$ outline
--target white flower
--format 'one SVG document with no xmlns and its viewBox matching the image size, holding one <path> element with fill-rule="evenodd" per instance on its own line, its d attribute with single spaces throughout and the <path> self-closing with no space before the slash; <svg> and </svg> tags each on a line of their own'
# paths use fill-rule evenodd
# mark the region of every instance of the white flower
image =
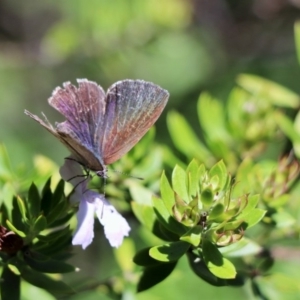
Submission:
<svg viewBox="0 0 300 300">
<path fill-rule="evenodd" d="M 81 245 L 84 250 L 92 241 L 94 237 L 94 214 L 96 214 L 100 222 L 104 227 L 104 233 L 109 242 L 112 247 L 118 247 L 122 244 L 124 237 L 129 235 L 130 228 L 125 218 L 117 212 L 115 208 L 107 201 L 103 195 L 87 189 L 87 184 L 90 179 L 82 177 L 82 171 L 78 163 L 72 159 L 65 159 L 65 163 L 60 169 L 60 173 L 63 179 L 70 182 L 74 185 L 75 189 L 74 193 L 70 196 L 70 201 L 74 203 L 80 201 L 77 216 L 78 223 L 77 228 L 74 234 L 72 242 L 73 245 Z"/>
</svg>

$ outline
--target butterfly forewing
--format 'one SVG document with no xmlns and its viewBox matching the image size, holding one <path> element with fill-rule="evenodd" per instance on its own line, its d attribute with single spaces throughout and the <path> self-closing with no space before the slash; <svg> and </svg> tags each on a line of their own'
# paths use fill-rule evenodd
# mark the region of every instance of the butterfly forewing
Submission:
<svg viewBox="0 0 300 300">
<path fill-rule="evenodd" d="M 130 150 L 144 135 L 156 121 L 166 105 L 169 95 L 167 91 L 152 83 L 139 80 L 123 80 L 112 85 L 107 92 L 106 101 L 106 110 L 102 145 L 102 152 L 104 164 L 110 164 L 117 160 Z"/>
</svg>

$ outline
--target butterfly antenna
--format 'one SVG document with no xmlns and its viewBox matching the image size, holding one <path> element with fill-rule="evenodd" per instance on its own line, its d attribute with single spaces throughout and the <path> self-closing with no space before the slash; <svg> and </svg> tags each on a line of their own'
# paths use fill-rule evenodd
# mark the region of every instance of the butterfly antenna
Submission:
<svg viewBox="0 0 300 300">
<path fill-rule="evenodd" d="M 140 180 L 144 180 L 144 178 L 130 175 L 130 174 L 122 172 L 117 170 L 112 170 L 116 173 L 120 173 L 118 174 L 126 175 L 128 177 Z"/>
<path fill-rule="evenodd" d="M 46 116 L 42 111 L 41 113 L 45 121 L 49 127 L 53 129 L 53 126 L 52 125 Z"/>
</svg>

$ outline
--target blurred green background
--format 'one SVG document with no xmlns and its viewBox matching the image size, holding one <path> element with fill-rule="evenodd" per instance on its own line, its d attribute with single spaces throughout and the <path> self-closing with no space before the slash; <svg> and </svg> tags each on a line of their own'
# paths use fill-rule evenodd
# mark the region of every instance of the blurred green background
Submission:
<svg viewBox="0 0 300 300">
<path fill-rule="evenodd" d="M 165 120 L 166 112 L 172 109 L 178 110 L 188 119 L 190 124 L 198 124 L 195 106 L 201 91 L 206 90 L 224 100 L 239 73 L 252 73 L 275 81 L 299 93 L 300 69 L 295 55 L 293 29 L 294 23 L 300 15 L 300 2 L 284 0 L 217 0 L 213 1 L 195 0 L 83 0 L 45 1 L 31 0 L 23 1 L 5 0 L 0 2 L 0 142 L 5 144 L 13 165 L 23 165 L 30 168 L 34 154 L 43 154 L 60 165 L 68 152 L 60 143 L 23 113 L 25 108 L 38 115 L 43 111 L 51 122 L 63 120 L 46 102 L 55 87 L 66 81 L 75 82 L 76 78 L 86 78 L 96 81 L 106 89 L 116 81 L 127 78 L 148 80 L 160 85 L 172 94 L 167 107 L 156 126 L 157 141 L 170 144 Z M 182 299 L 186 294 L 191 299 L 228 299 L 245 297 L 249 290 L 216 288 L 202 282 L 189 271 L 186 262 L 182 261 L 180 265 L 170 278 L 154 288 L 139 295 L 137 299 L 167 299 L 165 295 L 173 299 Z M 77 248 L 76 263 L 83 272 L 103 280 L 116 272 L 109 259 L 105 263 L 102 258 L 111 256 L 112 251 L 104 240 L 83 251 Z M 73 278 L 79 280 L 81 274 L 72 274 Z"/>
</svg>

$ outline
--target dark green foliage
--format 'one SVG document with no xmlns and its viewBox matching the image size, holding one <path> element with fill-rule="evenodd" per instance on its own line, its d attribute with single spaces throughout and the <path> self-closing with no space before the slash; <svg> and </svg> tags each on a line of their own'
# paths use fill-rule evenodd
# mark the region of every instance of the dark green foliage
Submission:
<svg viewBox="0 0 300 300">
<path fill-rule="evenodd" d="M 63 261 L 70 256 L 69 247 L 71 239 L 71 231 L 66 223 L 73 214 L 69 210 L 69 206 L 64 195 L 64 182 L 60 181 L 53 194 L 50 188 L 51 181 L 49 178 L 42 190 L 42 197 L 34 183 L 30 186 L 27 199 L 23 200 L 19 197 L 13 197 L 12 220 L 6 219 L 6 224 L 15 234 L 23 239 L 23 245 L 13 252 L 9 249 L 4 249 L 2 245 L 2 251 L 10 251 L 8 256 L 2 256 L 2 262 L 4 266 L 2 276 L 4 281 L 1 289 L 2 299 L 19 299 L 20 295 L 20 283 L 22 278 L 32 284 L 47 290 L 54 295 L 64 295 L 70 292 L 70 288 L 62 282 L 56 281 L 41 273 L 59 273 L 74 272 L 76 268 Z M 58 224 L 61 228 L 51 229 L 54 223 Z M 58 254 L 60 254 L 61 259 L 53 257 Z M 14 266 L 14 269 L 10 270 L 9 266 Z M 1 238 L 5 242 L 5 235 Z"/>
</svg>

